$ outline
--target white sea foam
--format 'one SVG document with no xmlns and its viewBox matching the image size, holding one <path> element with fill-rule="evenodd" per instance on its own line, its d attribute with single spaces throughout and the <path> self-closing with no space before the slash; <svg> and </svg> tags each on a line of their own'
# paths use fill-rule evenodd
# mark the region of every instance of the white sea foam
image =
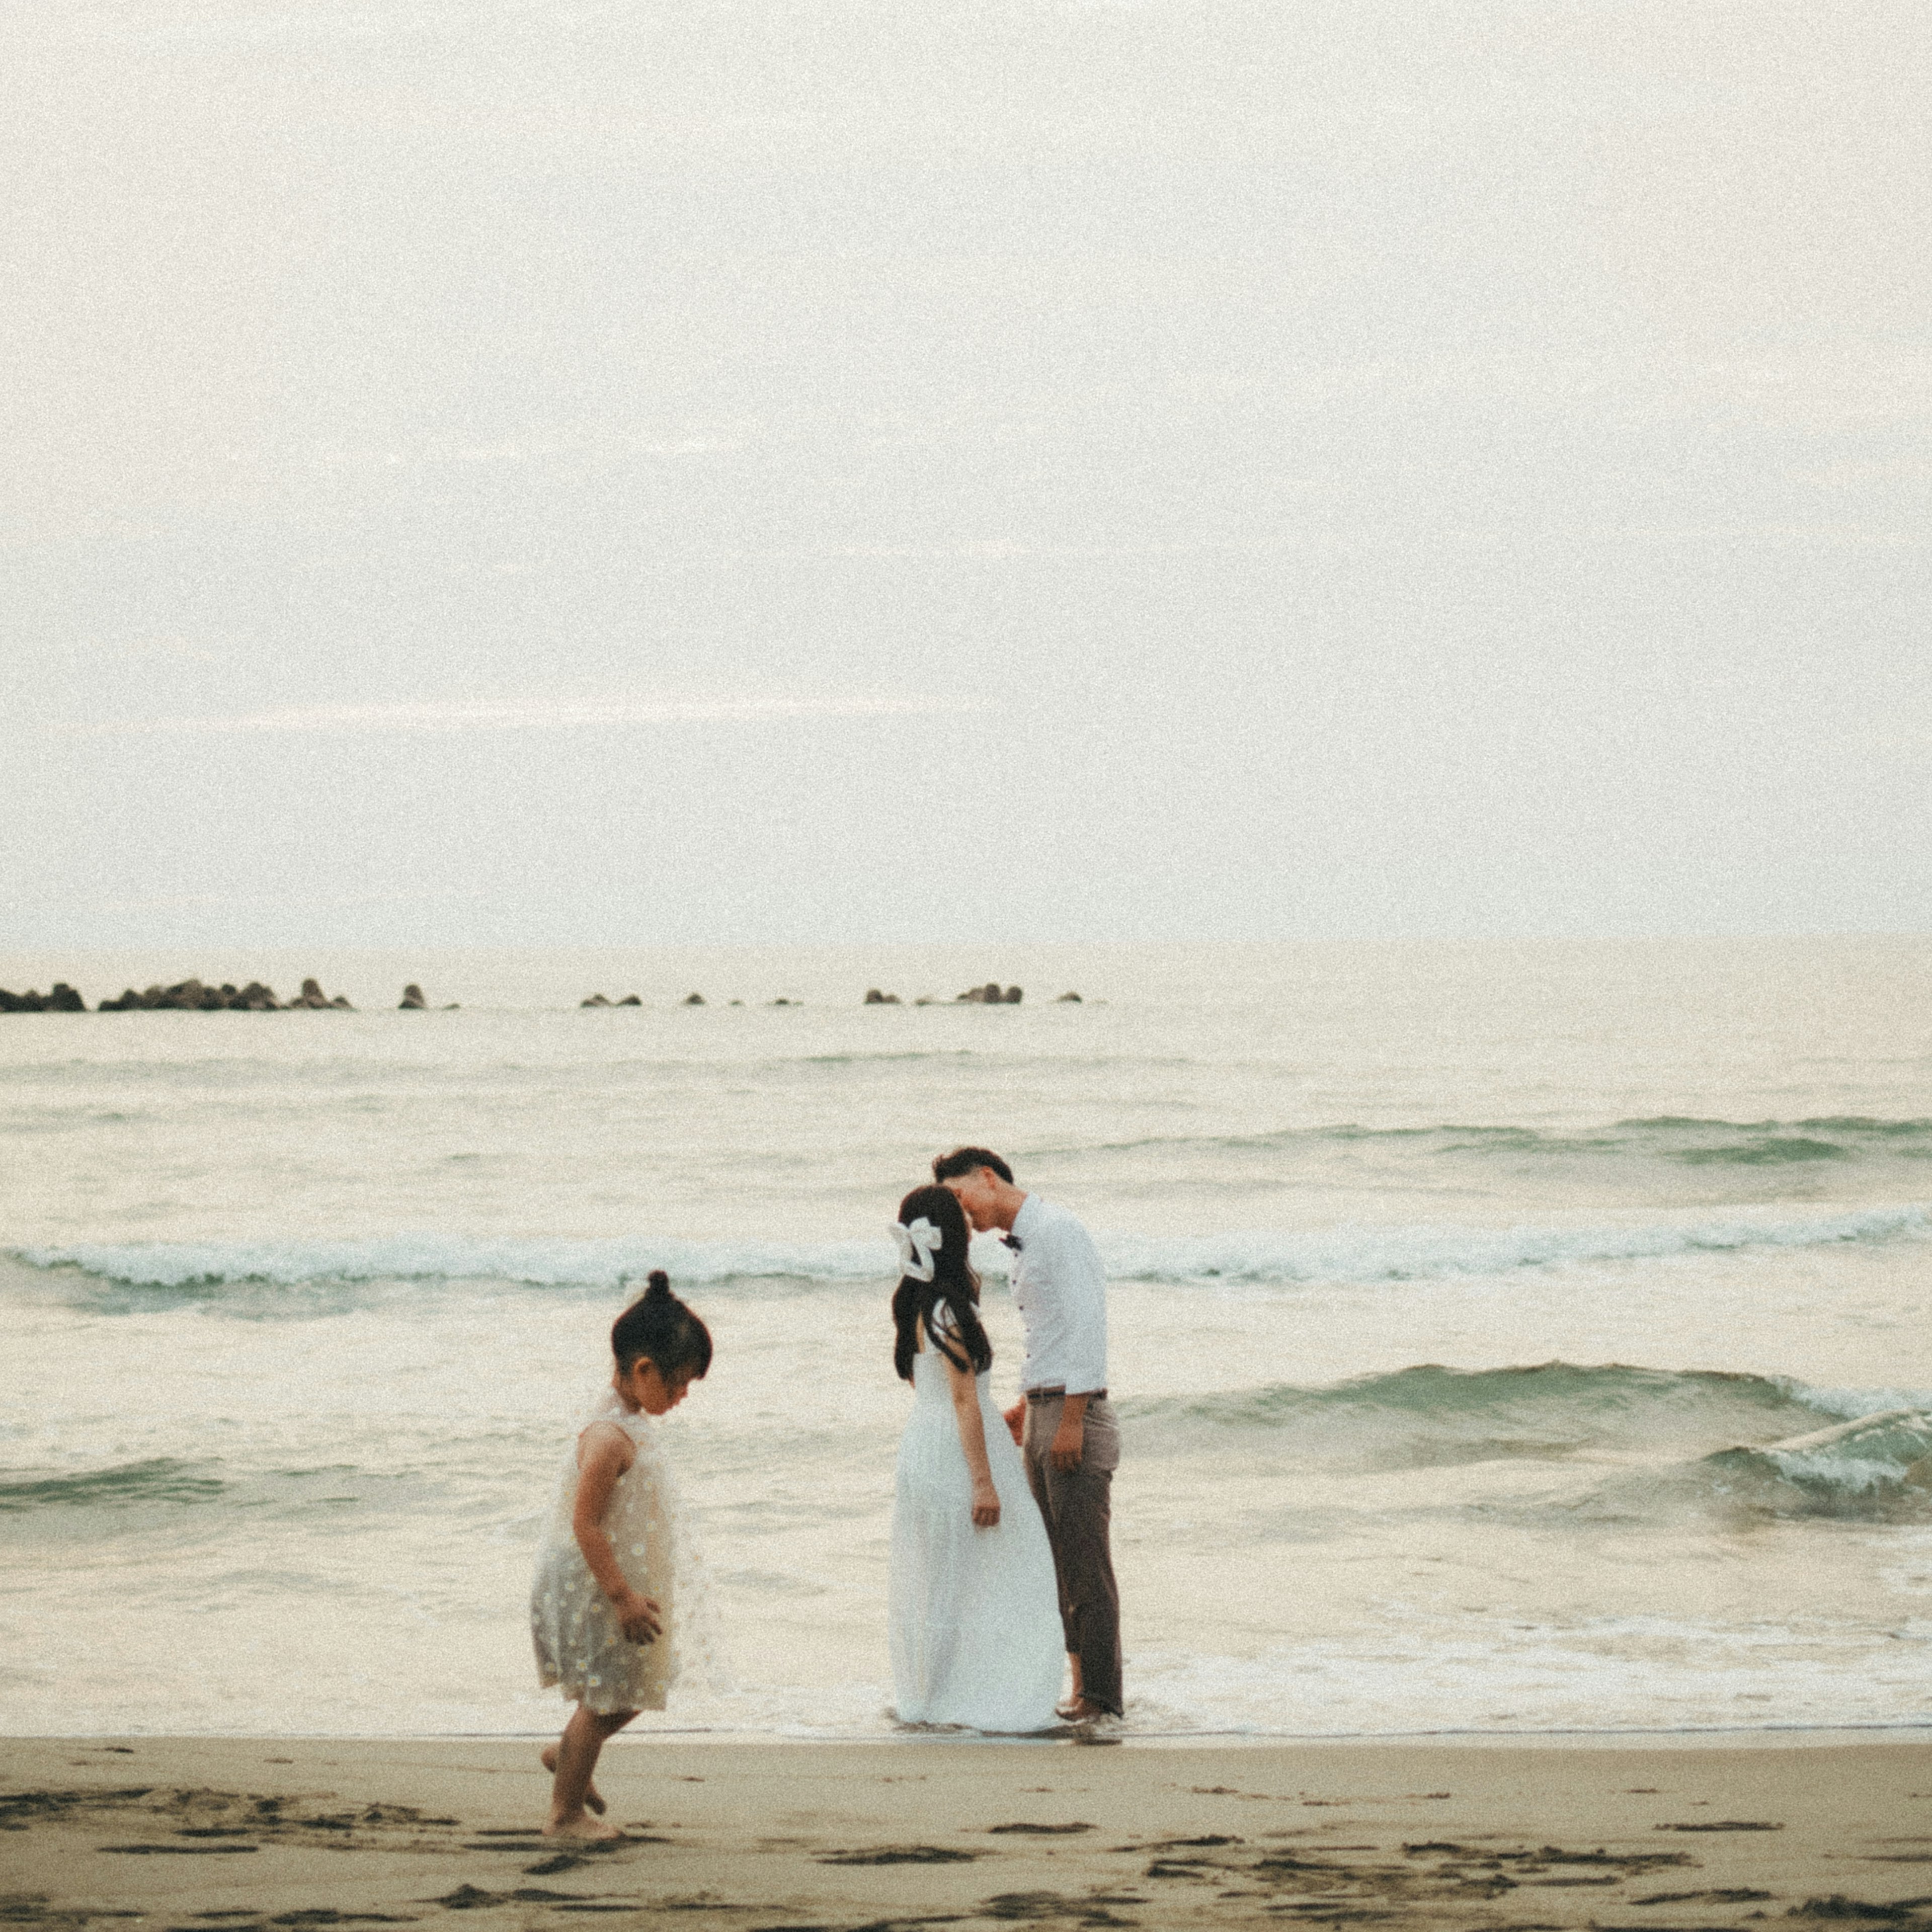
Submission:
<svg viewBox="0 0 1932 1932">
<path fill-rule="evenodd" d="M 19 1249 L 17 1256 L 37 1268 L 73 1268 L 106 1280 L 134 1286 L 177 1288 L 248 1282 L 506 1280 L 538 1286 L 614 1289 L 661 1266 L 684 1285 L 778 1278 L 834 1282 L 890 1280 L 894 1258 L 886 1242 L 699 1242 L 638 1235 L 595 1240 L 533 1237 L 489 1238 L 424 1231 L 342 1240 L 76 1244 Z M 1580 1228 L 1346 1228 L 1310 1232 L 1263 1230 L 1196 1237 L 1102 1234 L 1098 1240 L 1110 1278 L 1170 1283 L 1360 1284 L 1501 1274 L 1522 1270 L 1762 1249 L 1795 1249 L 1925 1238 L 1932 1232 L 1932 1210 L 1909 1203 L 1801 1219 L 1736 1214 L 1718 1220 Z M 1006 1274 L 1006 1251 L 985 1240 L 975 1245 L 975 1262 L 987 1274 Z"/>
</svg>

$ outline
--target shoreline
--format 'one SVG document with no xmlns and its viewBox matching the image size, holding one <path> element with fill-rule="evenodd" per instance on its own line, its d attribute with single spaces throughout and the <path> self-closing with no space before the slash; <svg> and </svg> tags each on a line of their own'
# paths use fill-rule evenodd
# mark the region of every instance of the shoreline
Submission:
<svg viewBox="0 0 1932 1932">
<path fill-rule="evenodd" d="M 627 1729 L 606 1742 L 605 1750 L 666 1744 L 680 1748 L 871 1750 L 925 1748 L 1040 1749 L 1070 1747 L 1169 1750 L 1766 1750 L 1922 1745 L 1932 1750 L 1932 1718 L 1880 1724 L 1765 1725 L 1755 1726 L 1334 1732 L 1108 1730 L 1086 1733 L 1070 1728 L 1034 1736 L 913 1730 L 848 1735 L 815 1734 L 808 1731 L 696 1726 Z M 354 1747 L 541 1745 L 554 1742 L 566 1712 L 560 1712 L 558 1725 L 548 1729 L 470 1732 L 0 1732 L 0 1754 L 20 1744 L 95 1748 L 302 1744 Z"/>
<path fill-rule="evenodd" d="M 484 1931 L 564 1932 L 569 1914 L 750 1932 L 874 1932 L 934 1922 L 1214 1928 L 1295 1923 L 1514 1932 L 1643 1925 L 1677 1932 L 1784 1916 L 1932 1924 L 1932 1740 L 1891 1733 L 1848 1743 L 1791 1732 L 1772 1742 L 1658 1734 L 1631 1739 L 1356 1741 L 1089 1749 L 1076 1740 L 850 1742 L 644 1737 L 614 1741 L 600 1767 L 612 1817 L 629 1835 L 608 1850 L 539 1837 L 547 1786 L 532 1739 L 0 1739 L 8 1922 L 62 1932 L 114 1914 L 203 1929 L 440 1921 L 447 1912 L 482 1912 Z"/>
</svg>

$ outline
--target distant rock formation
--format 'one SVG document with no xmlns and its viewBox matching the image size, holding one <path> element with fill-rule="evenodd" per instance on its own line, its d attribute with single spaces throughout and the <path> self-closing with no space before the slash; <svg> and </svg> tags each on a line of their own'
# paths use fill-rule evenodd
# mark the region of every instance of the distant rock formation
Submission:
<svg viewBox="0 0 1932 1932">
<path fill-rule="evenodd" d="M 580 1008 L 609 1007 L 613 1003 L 600 992 L 586 998 L 580 1001 Z"/>
<path fill-rule="evenodd" d="M 802 1002 L 796 1002 L 786 997 L 781 997 L 773 999 L 769 1004 L 776 1007 L 789 1007 Z"/>
<path fill-rule="evenodd" d="M 706 1004 L 701 993 L 693 992 L 686 996 L 680 1004 L 686 1006 L 702 1006 Z"/>
<path fill-rule="evenodd" d="M 303 980 L 301 992 L 296 998 L 289 1003 L 290 1007 L 314 1010 L 334 1009 L 353 1011 L 353 1008 L 344 997 L 338 995 L 332 1000 L 324 994 L 317 980 L 311 978 Z"/>
<path fill-rule="evenodd" d="M 271 987 L 256 980 L 239 988 L 230 982 L 213 986 L 194 978 L 166 987 L 152 984 L 142 992 L 128 987 L 118 999 L 101 1001 L 98 1012 L 165 1010 L 202 1010 L 275 1011 L 284 1010 Z"/>
<path fill-rule="evenodd" d="M 634 993 L 621 998 L 614 1003 L 618 1006 L 640 1007 L 643 1004 L 640 997 Z"/>
<path fill-rule="evenodd" d="M 87 1010 L 83 998 L 64 981 L 55 982 L 51 990 L 44 995 L 34 988 L 20 995 L 0 988 L 0 1012 L 85 1012 Z"/>
<path fill-rule="evenodd" d="M 1074 1003 L 1082 1004 L 1082 996 L 1076 991 L 1069 991 L 1058 997 L 1055 1004 Z"/>
<path fill-rule="evenodd" d="M 1016 985 L 1002 990 L 998 982 L 994 981 L 970 989 L 956 996 L 955 1003 L 990 1004 L 1020 1004 L 1023 998 L 1023 989 Z"/>
<path fill-rule="evenodd" d="M 902 1003 L 897 994 L 884 992 L 875 987 L 866 991 L 862 1004 L 868 1005 L 898 1004 Z"/>
<path fill-rule="evenodd" d="M 398 1010 L 425 1010 L 427 1004 L 421 987 L 414 982 L 405 986 Z"/>
</svg>

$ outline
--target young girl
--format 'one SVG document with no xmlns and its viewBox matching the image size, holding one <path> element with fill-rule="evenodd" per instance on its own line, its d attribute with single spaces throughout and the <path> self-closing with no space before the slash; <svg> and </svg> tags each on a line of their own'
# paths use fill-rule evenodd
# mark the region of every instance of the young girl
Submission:
<svg viewBox="0 0 1932 1932">
<path fill-rule="evenodd" d="M 540 1682 L 578 1701 L 557 1744 L 542 1754 L 555 1780 L 545 1834 L 601 1839 L 622 1834 L 586 1814 L 605 1810 L 592 1779 L 602 1744 L 643 1709 L 663 1709 L 669 1680 L 674 1535 L 666 1468 L 650 1420 L 669 1413 L 710 1368 L 712 1343 L 704 1322 L 672 1293 L 665 1274 L 652 1271 L 646 1294 L 620 1317 L 611 1330 L 616 1407 L 585 1427 L 565 1466 L 542 1545 L 531 1600 L 531 1623 Z"/>
</svg>

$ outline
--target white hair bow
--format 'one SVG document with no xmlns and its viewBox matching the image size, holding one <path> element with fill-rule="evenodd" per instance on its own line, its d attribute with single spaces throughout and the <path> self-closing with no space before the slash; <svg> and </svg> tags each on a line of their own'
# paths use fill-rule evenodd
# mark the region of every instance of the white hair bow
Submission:
<svg viewBox="0 0 1932 1932">
<path fill-rule="evenodd" d="M 933 1281 L 936 1273 L 933 1255 L 944 1246 L 944 1231 L 922 1215 L 909 1226 L 896 1222 L 891 1230 L 899 1252 L 902 1275 L 924 1283 Z"/>
</svg>

